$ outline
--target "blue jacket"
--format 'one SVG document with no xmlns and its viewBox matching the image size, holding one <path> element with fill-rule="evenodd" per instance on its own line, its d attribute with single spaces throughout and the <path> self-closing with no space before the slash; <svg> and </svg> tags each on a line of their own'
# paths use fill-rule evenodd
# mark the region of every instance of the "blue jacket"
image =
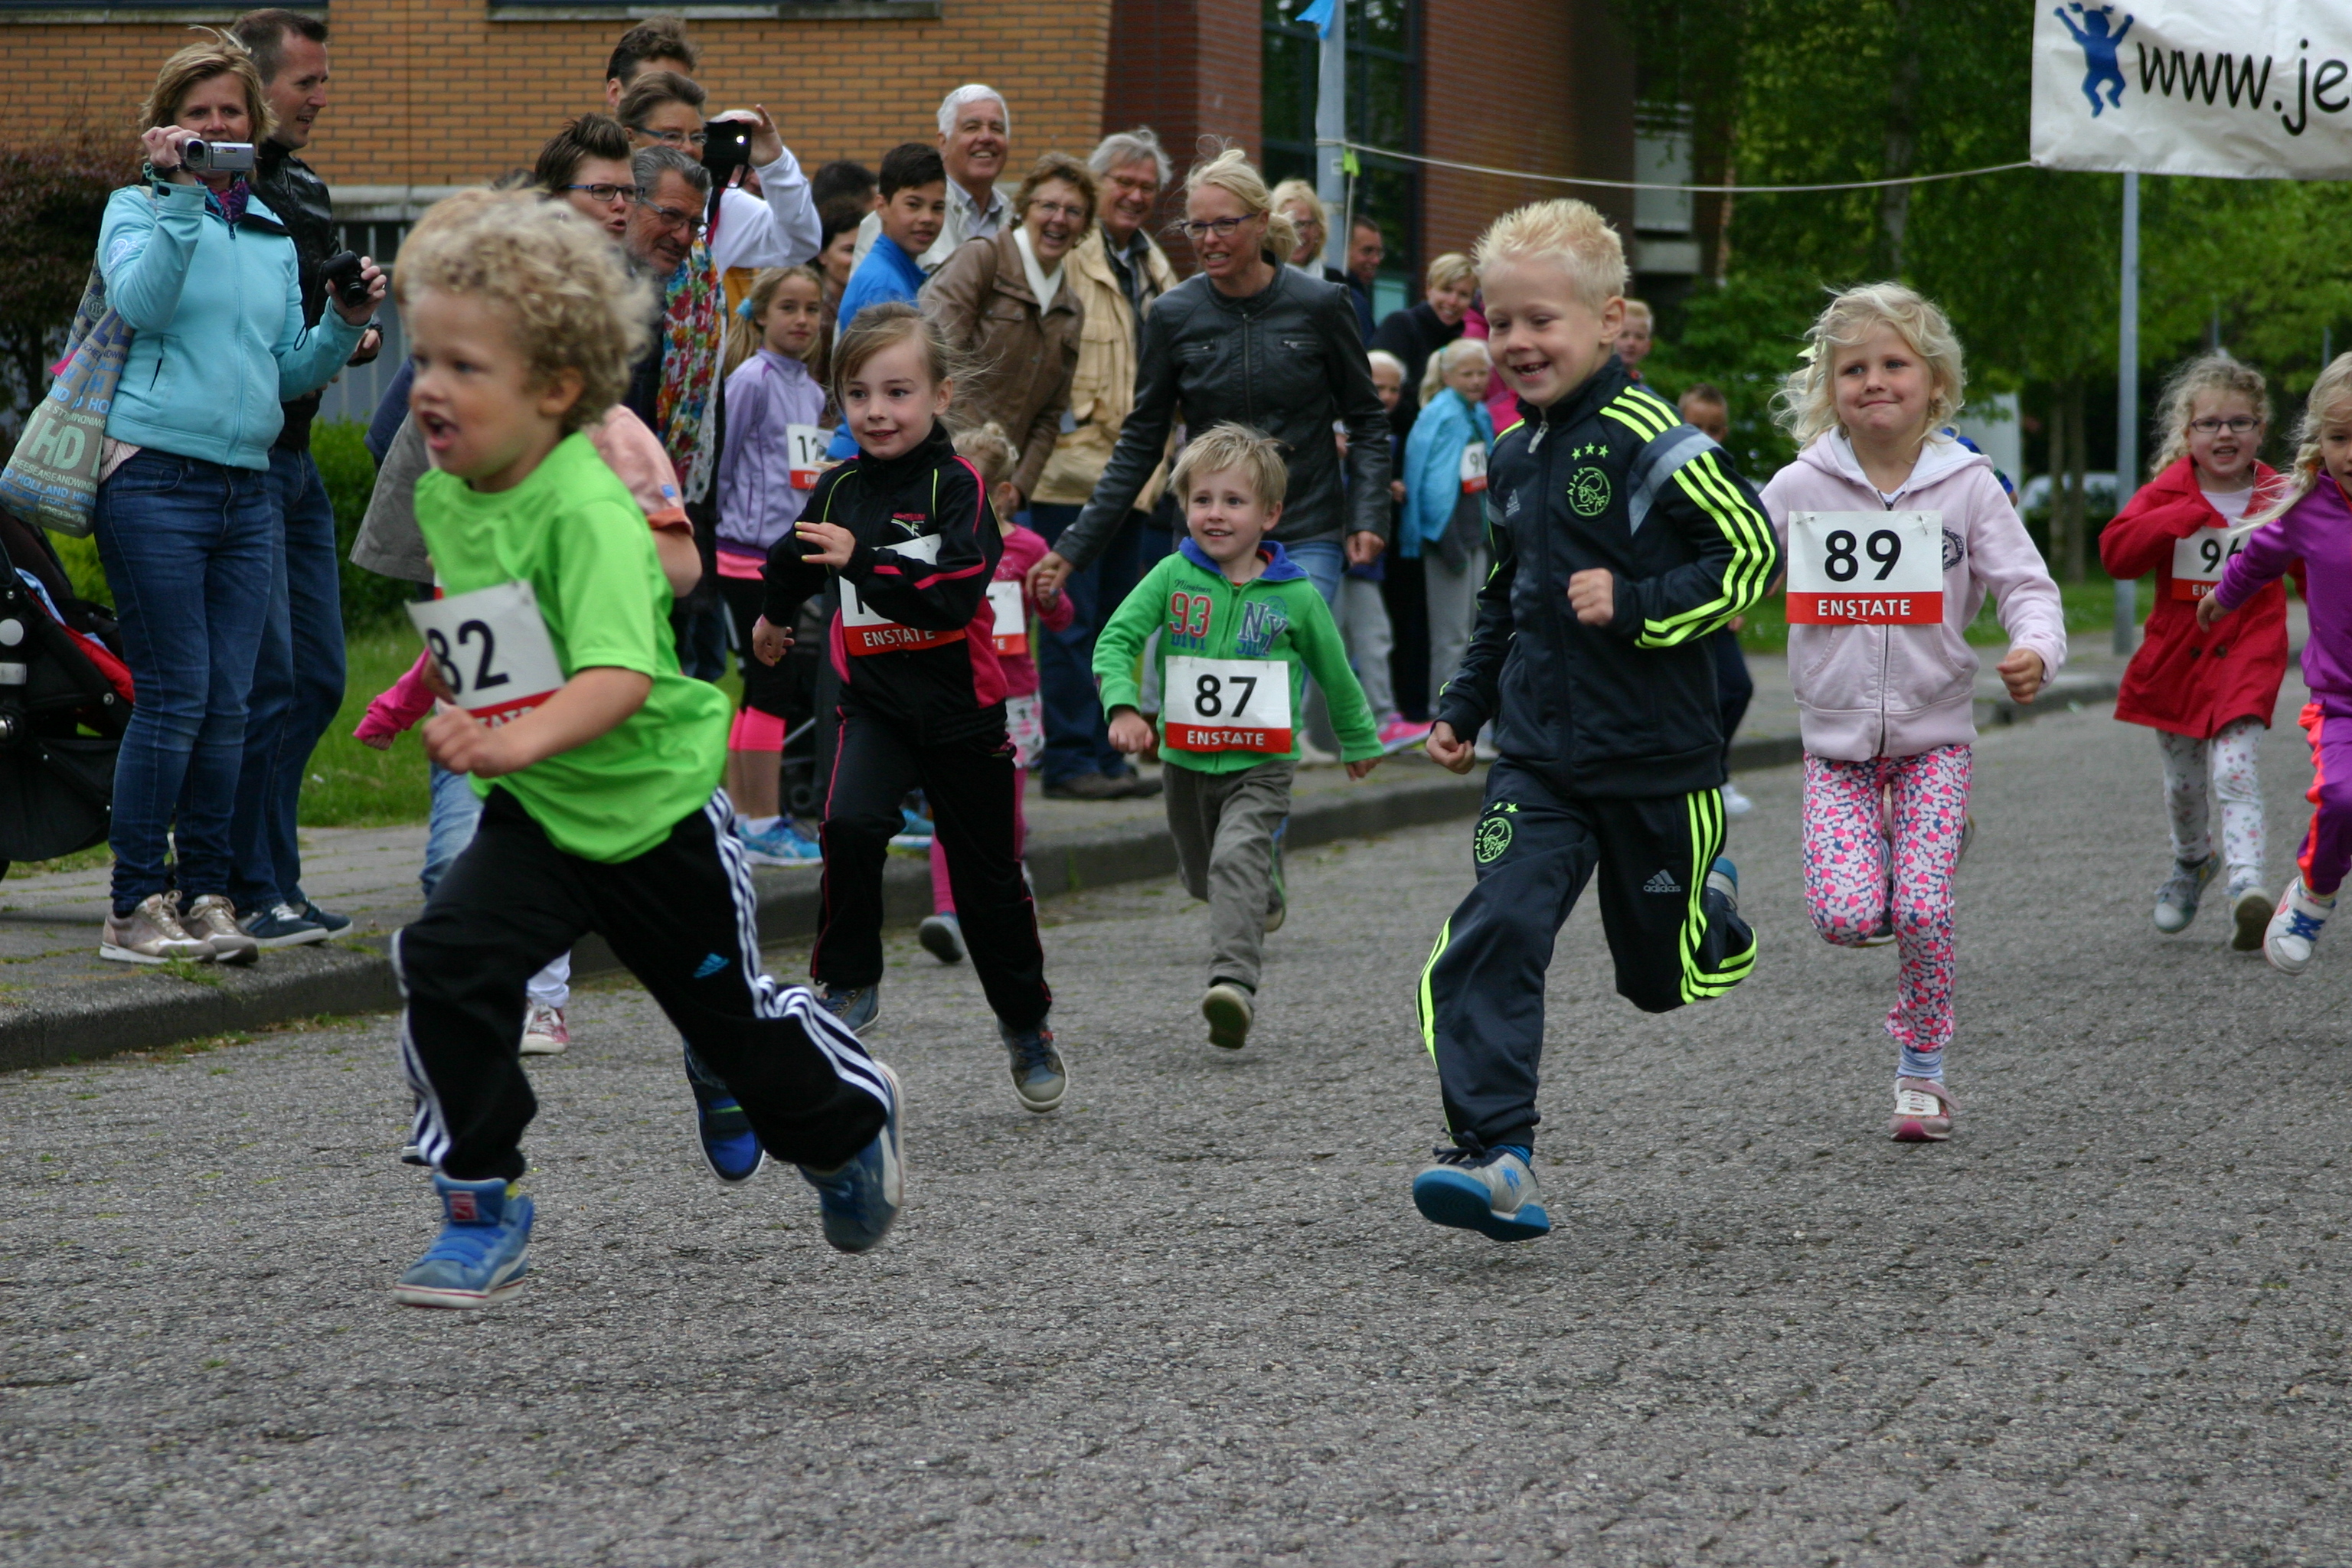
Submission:
<svg viewBox="0 0 2352 1568">
<path fill-rule="evenodd" d="M 887 234 L 877 234 L 864 260 L 858 264 L 845 289 L 836 310 L 835 341 L 849 329 L 856 314 L 868 305 L 895 300 L 915 305 L 927 275 Z M 844 459 L 856 456 L 858 450 L 845 417 L 830 442 L 828 456 Z"/>
<path fill-rule="evenodd" d="M 233 227 L 202 185 L 131 186 L 112 193 L 105 210 L 98 249 L 109 302 L 134 332 L 108 423 L 109 437 L 159 451 L 250 469 L 266 469 L 282 422 L 280 405 L 327 384 L 348 360 L 362 332 L 330 308 L 316 328 L 305 328 L 295 246 L 284 227 L 257 198 L 249 200 L 243 219 Z"/>
<path fill-rule="evenodd" d="M 1408 559 L 1420 557 L 1423 546 L 1442 537 L 1452 518 L 1460 494 L 1460 455 L 1474 436 L 1492 448 L 1495 438 L 1491 417 L 1483 404 L 1472 405 L 1448 385 L 1416 417 L 1406 443 L 1403 469 L 1406 491 L 1398 542 L 1400 554 Z"/>
</svg>

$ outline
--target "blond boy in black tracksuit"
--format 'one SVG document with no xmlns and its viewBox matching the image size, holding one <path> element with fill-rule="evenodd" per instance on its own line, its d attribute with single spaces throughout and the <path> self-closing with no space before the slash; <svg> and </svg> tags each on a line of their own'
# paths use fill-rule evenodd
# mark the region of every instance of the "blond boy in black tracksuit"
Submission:
<svg viewBox="0 0 2352 1568">
<path fill-rule="evenodd" d="M 1438 1071 L 1453 1144 L 1414 1179 L 1415 1204 L 1429 1219 L 1507 1241 L 1549 1231 L 1531 1163 L 1546 976 L 1557 932 L 1594 873 L 1621 993 L 1646 1011 L 1662 1012 L 1728 992 L 1753 965 L 1756 939 L 1738 915 L 1736 873 L 1722 858 L 1722 739 L 1708 634 L 1756 603 L 1780 571 L 1776 537 L 1753 491 L 1671 405 L 1634 383 L 1612 352 L 1627 276 L 1620 238 L 1590 205 L 1562 199 L 1522 208 L 1496 221 L 1478 248 L 1495 363 L 1519 398 L 1523 417 L 1496 441 L 1486 505 L 1493 562 L 1469 650 L 1441 694 L 1428 751 L 1442 764 L 1466 773 L 1482 731 L 1499 752 L 1472 844 L 1477 883 L 1440 932 L 1419 986 L 1419 1020 Z"/>
</svg>

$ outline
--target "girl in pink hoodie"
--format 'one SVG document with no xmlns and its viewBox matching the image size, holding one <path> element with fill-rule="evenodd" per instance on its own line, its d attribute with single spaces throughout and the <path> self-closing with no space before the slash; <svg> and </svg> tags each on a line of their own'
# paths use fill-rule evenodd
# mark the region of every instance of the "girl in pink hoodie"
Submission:
<svg viewBox="0 0 2352 1568">
<path fill-rule="evenodd" d="M 2012 699 L 2029 702 L 2063 661 L 2066 646 L 2060 594 L 1986 458 L 1938 434 L 1962 404 L 1962 351 L 1941 310 L 1907 287 L 1882 282 L 1840 294 L 1812 324 L 1808 363 L 1786 380 L 1780 416 L 1803 449 L 1762 491 L 1788 560 L 1789 667 L 1806 752 L 1802 864 L 1810 917 L 1825 940 L 1848 947 L 1895 941 L 1901 959 L 1897 1000 L 1885 1026 L 1900 1048 L 1892 1136 L 1906 1142 L 1944 1141 L 1958 1107 L 1944 1083 L 1943 1051 L 1953 1032 L 1954 873 L 1967 817 L 1977 659 L 1963 636 L 1990 590 L 2013 646 L 1997 668 Z"/>
</svg>

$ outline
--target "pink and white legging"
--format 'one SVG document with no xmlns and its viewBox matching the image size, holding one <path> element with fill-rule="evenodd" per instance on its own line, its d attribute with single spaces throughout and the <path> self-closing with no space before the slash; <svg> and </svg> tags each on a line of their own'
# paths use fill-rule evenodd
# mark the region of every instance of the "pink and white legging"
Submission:
<svg viewBox="0 0 2352 1568">
<path fill-rule="evenodd" d="M 1905 1050 L 1905 1068 L 1917 1076 L 1940 1076 L 1940 1052 L 1952 1037 L 1955 959 L 1954 875 L 1965 819 L 1972 758 L 1971 747 L 1956 743 L 1911 756 L 1852 762 L 1806 755 L 1802 831 L 1803 878 L 1809 915 L 1822 938 L 1837 945 L 1856 946 L 1885 931 L 1889 914 L 1900 959 L 1897 996 L 1885 1029 Z M 1892 796 L 1891 844 L 1882 806 L 1883 792 Z"/>
<path fill-rule="evenodd" d="M 2221 850 L 2231 896 L 2261 885 L 2266 852 L 2265 821 L 2258 770 L 2259 747 L 2265 726 L 2259 719 L 2247 716 L 2224 726 L 2209 741 L 2163 731 L 2156 731 L 2163 761 L 2164 788 L 2175 860 L 2196 865 L 2211 854 L 2209 798 L 2221 803 Z"/>
</svg>

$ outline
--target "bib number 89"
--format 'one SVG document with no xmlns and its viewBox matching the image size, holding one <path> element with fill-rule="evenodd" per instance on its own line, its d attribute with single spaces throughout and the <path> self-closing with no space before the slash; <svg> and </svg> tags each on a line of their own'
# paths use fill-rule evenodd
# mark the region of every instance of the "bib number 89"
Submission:
<svg viewBox="0 0 2352 1568">
<path fill-rule="evenodd" d="M 1822 571 L 1833 582 L 1845 583 L 1854 581 L 1862 566 L 1857 555 L 1857 539 L 1853 532 L 1842 529 L 1830 532 L 1824 541 L 1826 552 Z M 1902 540 L 1894 531 L 1882 529 L 1871 531 L 1860 543 L 1862 551 L 1880 567 L 1872 581 L 1884 582 L 1891 575 L 1902 554 Z"/>
<path fill-rule="evenodd" d="M 1224 717 L 1223 694 L 1226 683 L 1213 673 L 1203 673 L 1197 678 L 1194 693 L 1194 708 L 1201 718 Z M 1259 678 L 1253 676 L 1231 677 L 1230 685 L 1242 690 L 1240 698 L 1234 705 L 1231 716 L 1237 720 L 1244 716 L 1250 698 L 1255 695 Z"/>
</svg>

